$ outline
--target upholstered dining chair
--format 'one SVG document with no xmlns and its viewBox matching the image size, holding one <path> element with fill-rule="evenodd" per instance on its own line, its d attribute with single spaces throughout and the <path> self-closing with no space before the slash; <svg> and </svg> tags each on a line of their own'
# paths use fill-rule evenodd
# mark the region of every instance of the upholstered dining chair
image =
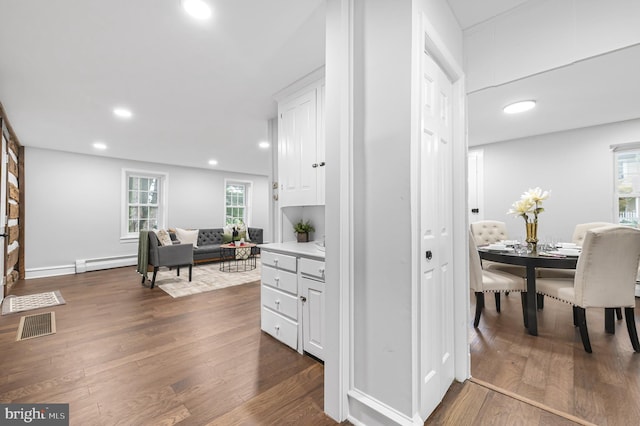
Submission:
<svg viewBox="0 0 640 426">
<path fill-rule="evenodd" d="M 493 220 L 483 220 L 481 221 L 477 221 L 470 224 L 470 229 L 477 246 L 480 246 L 499 242 L 508 239 L 508 234 L 505 222 Z"/>
<path fill-rule="evenodd" d="M 627 328 L 634 352 L 640 352 L 634 313 L 635 301 L 635 285 L 640 257 L 640 230 L 622 226 L 607 226 L 588 230 L 584 239 L 574 278 L 538 278 L 536 282 L 537 292 L 573 305 L 574 317 L 574 325 L 579 327 L 583 345 L 586 352 L 592 352 L 586 321 L 586 308 L 605 308 L 605 330 L 610 333 L 614 333 L 613 322 L 613 309 L 624 307 Z"/>
<path fill-rule="evenodd" d="M 188 267 L 189 271 L 189 283 L 192 279 L 193 253 L 193 244 L 185 244 L 161 245 L 155 232 L 148 231 L 149 239 L 148 263 L 153 266 L 153 274 L 150 287 L 152 290 L 154 287 L 157 273 L 160 267 L 176 268 L 179 277 L 181 267 Z M 143 274 L 142 283 L 144 284 L 146 278 Z"/>
<path fill-rule="evenodd" d="M 508 232 L 505 222 L 493 220 L 483 220 L 474 222 L 470 224 L 470 231 L 477 247 L 489 244 L 497 243 L 504 240 L 508 240 Z M 506 264 L 484 260 L 481 263 L 483 269 L 488 270 L 498 270 L 523 277 L 526 277 L 526 269 L 521 266 Z M 499 293 L 496 299 L 499 304 Z"/>
<path fill-rule="evenodd" d="M 481 261 L 474 238 L 470 231 L 469 236 L 469 254 L 470 288 L 474 291 L 476 300 L 476 309 L 474 321 L 474 328 L 478 327 L 482 311 L 484 307 L 484 293 L 494 293 L 496 302 L 496 310 L 500 313 L 500 293 L 505 292 L 520 292 L 522 300 L 523 316 L 526 326 L 525 306 L 526 308 L 526 291 L 525 278 L 498 270 L 486 270 L 482 268 Z"/>
<path fill-rule="evenodd" d="M 615 226 L 615 224 L 608 222 L 589 222 L 587 223 L 578 224 L 575 226 L 571 242 L 581 247 L 582 247 L 587 230 L 608 226 Z M 546 278 L 573 278 L 575 275 L 575 270 L 569 269 L 540 268 L 536 271 L 537 277 Z M 538 308 L 543 310 L 544 304 L 544 297 L 542 294 L 538 294 Z M 618 319 L 622 319 L 621 314 L 617 309 Z"/>
</svg>

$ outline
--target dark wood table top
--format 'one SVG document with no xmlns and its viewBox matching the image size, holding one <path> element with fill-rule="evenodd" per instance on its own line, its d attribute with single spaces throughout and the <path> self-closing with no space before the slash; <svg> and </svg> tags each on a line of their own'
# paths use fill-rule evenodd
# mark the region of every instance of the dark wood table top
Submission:
<svg viewBox="0 0 640 426">
<path fill-rule="evenodd" d="M 514 251 L 504 251 L 490 250 L 485 247 L 478 247 L 478 251 L 481 258 L 491 261 L 515 265 L 551 268 L 574 269 L 576 268 L 578 256 L 550 256 L 537 253 L 519 254 Z"/>
</svg>

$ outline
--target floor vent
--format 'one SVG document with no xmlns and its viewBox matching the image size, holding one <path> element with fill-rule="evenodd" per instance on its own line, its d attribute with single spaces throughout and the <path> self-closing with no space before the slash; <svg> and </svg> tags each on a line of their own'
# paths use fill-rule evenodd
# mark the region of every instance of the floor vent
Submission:
<svg viewBox="0 0 640 426">
<path fill-rule="evenodd" d="M 53 312 L 30 315 L 21 317 L 17 334 L 16 341 L 19 341 L 48 335 L 56 333 L 55 320 L 55 313 Z"/>
</svg>

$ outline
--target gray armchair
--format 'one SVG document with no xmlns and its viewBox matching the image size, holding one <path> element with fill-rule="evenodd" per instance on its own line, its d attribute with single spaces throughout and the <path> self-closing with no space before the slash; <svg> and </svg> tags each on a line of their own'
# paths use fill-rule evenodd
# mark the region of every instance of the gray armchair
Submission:
<svg viewBox="0 0 640 426">
<path fill-rule="evenodd" d="M 153 266 L 153 273 L 150 288 L 154 288 L 156 276 L 158 271 L 161 266 L 172 268 L 176 268 L 178 277 L 180 274 L 180 267 L 189 267 L 189 281 L 192 280 L 193 252 L 193 244 L 176 244 L 169 246 L 161 246 L 155 232 L 148 232 L 149 241 L 148 263 Z M 146 278 L 143 274 L 142 283 L 144 284 Z"/>
</svg>

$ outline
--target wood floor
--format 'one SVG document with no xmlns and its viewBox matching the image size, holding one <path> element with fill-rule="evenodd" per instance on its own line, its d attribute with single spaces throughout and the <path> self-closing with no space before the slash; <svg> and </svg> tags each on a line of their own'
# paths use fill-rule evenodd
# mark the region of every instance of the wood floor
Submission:
<svg viewBox="0 0 640 426">
<path fill-rule="evenodd" d="M 12 293 L 18 295 L 59 289 L 68 304 L 0 317 L 0 402 L 70 403 L 70 425 L 336 425 L 323 412 L 323 365 L 286 347 L 260 331 L 259 285 L 255 283 L 227 288 L 200 295 L 174 299 L 161 290 L 142 287 L 133 267 L 19 282 Z M 490 301 L 477 331 L 471 329 L 472 373 L 474 377 L 602 425 L 632 424 L 628 419 L 639 419 L 640 356 L 633 355 L 624 324 L 617 324 L 617 336 L 600 336 L 599 321 L 589 317 L 594 354 L 586 356 L 571 324 L 571 309 L 567 306 L 555 306 L 549 299 L 540 320 L 540 337 L 529 337 L 521 326 L 519 297 L 511 296 L 503 301 L 503 314 L 497 315 Z M 454 384 L 426 424 L 443 425 L 567 425 L 573 422 L 472 381 Z M 56 312 L 57 334 L 19 342 L 14 341 L 20 316 L 47 311 Z"/>
<path fill-rule="evenodd" d="M 492 297 L 487 299 L 478 330 L 470 330 L 471 358 L 471 372 L 473 377 L 488 382 L 505 390 L 597 425 L 630 425 L 640 424 L 640 354 L 633 351 L 624 320 L 615 322 L 615 336 L 604 332 L 604 314 L 602 309 L 587 309 L 587 320 L 593 353 L 589 354 L 584 351 L 578 329 L 574 328 L 571 306 L 550 298 L 545 298 L 544 310 L 538 311 L 538 336 L 531 336 L 524 329 L 519 295 L 512 294 L 507 297 L 503 296 L 501 314 L 496 312 Z M 640 299 L 636 298 L 635 323 L 639 326 Z"/>
<path fill-rule="evenodd" d="M 70 403 L 70 423 L 74 425 L 168 425 L 299 424 L 332 425 L 336 423 L 323 414 L 323 365 L 308 356 L 302 356 L 260 331 L 259 284 L 255 283 L 227 288 L 196 296 L 174 299 L 159 289 L 152 290 L 142 287 L 134 268 L 120 268 L 111 270 L 23 282 L 18 284 L 13 294 L 28 294 L 59 289 L 67 304 L 33 311 L 27 313 L 55 311 L 57 327 L 56 335 L 14 342 L 21 312 L 0 317 L 0 402 Z"/>
</svg>

